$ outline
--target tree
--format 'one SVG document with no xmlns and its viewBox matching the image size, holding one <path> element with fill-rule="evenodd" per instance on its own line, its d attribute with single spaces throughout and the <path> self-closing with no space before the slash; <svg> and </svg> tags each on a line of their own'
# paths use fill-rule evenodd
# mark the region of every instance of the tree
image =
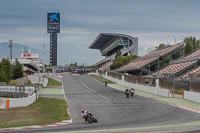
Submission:
<svg viewBox="0 0 200 133">
<path fill-rule="evenodd" d="M 69 66 L 69 67 L 74 68 L 74 67 L 77 68 L 77 63 L 75 61 L 74 65 L 72 62 Z"/>
<path fill-rule="evenodd" d="M 197 41 L 195 37 L 186 37 L 184 40 L 185 44 L 184 51 L 185 49 L 185 54 L 186 54 L 192 51 L 193 50 L 197 49 L 199 46 L 200 42 L 198 39 Z"/>
<path fill-rule="evenodd" d="M 160 45 L 159 43 L 159 46 L 154 47 L 158 50 L 160 50 L 171 46 L 168 44 L 161 43 Z"/>
<path fill-rule="evenodd" d="M 120 56 L 116 56 L 116 57 L 113 61 L 113 63 L 110 67 L 111 70 L 119 68 L 124 65 L 130 62 L 130 60 L 132 60 L 138 57 L 136 55 L 132 55 L 124 56 L 118 55 Z"/>
<path fill-rule="evenodd" d="M 4 82 L 8 83 L 7 77 L 5 72 L 1 67 L 0 70 L 0 82 Z"/>
<path fill-rule="evenodd" d="M 116 54 L 115 58 L 117 58 L 117 57 L 122 55 L 122 53 L 119 49 Z"/>
<path fill-rule="evenodd" d="M 9 83 L 12 77 L 11 64 L 9 60 L 7 59 L 2 59 L 0 65 L 1 72 L 0 73 L 1 73 L 0 77 L 1 75 L 0 79 L 1 78 L 0 80 L 3 82 Z"/>
<path fill-rule="evenodd" d="M 7 82 L 11 82 L 10 81 L 12 77 L 11 63 L 10 62 L 8 59 L 2 59 L 1 63 L 0 64 L 1 69 L 2 68 L 6 75 Z"/>
<path fill-rule="evenodd" d="M 20 65 L 20 62 L 16 59 L 13 71 L 13 78 L 15 79 L 23 77 L 23 67 L 21 63 Z"/>
</svg>

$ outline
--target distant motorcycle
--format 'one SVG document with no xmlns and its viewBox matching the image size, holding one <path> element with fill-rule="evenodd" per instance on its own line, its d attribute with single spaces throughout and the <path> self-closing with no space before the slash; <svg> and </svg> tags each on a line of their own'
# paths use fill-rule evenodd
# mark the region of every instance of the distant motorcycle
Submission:
<svg viewBox="0 0 200 133">
<path fill-rule="evenodd" d="M 105 86 L 107 86 L 107 81 L 105 81 Z"/>
<path fill-rule="evenodd" d="M 84 114 L 83 118 L 87 121 L 89 122 L 87 123 L 93 123 L 93 122 L 97 123 L 97 118 L 93 115 L 89 113 L 88 114 Z"/>
<path fill-rule="evenodd" d="M 136 91 L 132 88 L 131 90 L 130 88 L 131 97 L 133 97 L 133 96 L 135 92 Z"/>
<path fill-rule="evenodd" d="M 127 89 L 126 88 L 125 94 L 127 97 L 128 99 L 130 95 L 130 91 Z"/>
</svg>

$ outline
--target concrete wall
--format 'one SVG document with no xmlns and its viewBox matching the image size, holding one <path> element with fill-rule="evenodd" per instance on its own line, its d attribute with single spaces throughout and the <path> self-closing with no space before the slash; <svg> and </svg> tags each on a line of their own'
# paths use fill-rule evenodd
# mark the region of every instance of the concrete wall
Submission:
<svg viewBox="0 0 200 133">
<path fill-rule="evenodd" d="M 6 100 L 9 99 L 10 101 L 10 108 L 15 107 L 24 107 L 29 105 L 35 102 L 36 98 L 36 94 L 35 92 L 32 96 L 24 98 L 0 98 L 1 101 L 4 101 L 4 106 L 3 104 L 2 108 L 6 108 Z"/>
<path fill-rule="evenodd" d="M 120 80 L 116 79 L 113 78 L 109 76 L 103 75 L 103 78 L 107 79 L 118 84 L 131 88 L 135 88 L 134 89 L 150 93 L 155 94 L 162 96 L 168 97 L 172 97 L 170 93 L 168 92 L 170 91 L 165 89 L 148 86 L 140 85 L 139 84 L 135 84 Z"/>
<path fill-rule="evenodd" d="M 200 93 L 191 92 L 187 91 L 184 91 L 184 99 L 190 100 L 196 102 L 200 103 Z"/>
</svg>

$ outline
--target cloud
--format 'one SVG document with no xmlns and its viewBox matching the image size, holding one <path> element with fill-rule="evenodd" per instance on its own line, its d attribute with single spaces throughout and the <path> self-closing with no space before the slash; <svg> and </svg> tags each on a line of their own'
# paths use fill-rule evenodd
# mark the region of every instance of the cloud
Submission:
<svg viewBox="0 0 200 133">
<path fill-rule="evenodd" d="M 70 46 L 66 45 L 65 45 L 64 49 L 65 47 L 66 49 Z"/>
<path fill-rule="evenodd" d="M 165 1 L 155 0 L 123 0 L 125 1 L 117 0 L 75 0 L 71 1 L 61 0 L 36 0 L 32 1 L 22 0 L 18 1 L 14 0 L 8 1 L 1 1 L 0 8 L 0 14 L 1 18 L 0 25 L 0 42 L 7 42 L 11 39 L 16 43 L 24 44 L 36 48 L 41 48 L 44 43 L 46 44 L 46 49 L 49 49 L 50 36 L 47 32 L 46 25 L 47 12 L 52 12 L 52 5 L 54 5 L 54 10 L 59 9 L 61 16 L 61 32 L 58 37 L 59 64 L 65 64 L 74 62 L 90 64 L 94 64 L 104 58 L 100 54 L 99 50 L 92 50 L 88 48 L 97 36 L 101 33 L 120 33 L 129 35 L 134 37 L 138 37 L 139 45 L 139 55 L 144 55 L 145 51 L 148 47 L 157 46 L 161 43 L 171 42 L 169 43 L 173 45 L 176 38 L 178 43 L 185 37 L 192 36 L 196 36 L 198 40 L 200 28 L 199 23 L 200 20 L 199 15 L 200 9 L 199 7 L 200 1 L 196 0 L 189 1 L 187 0 L 169 0 Z"/>
</svg>

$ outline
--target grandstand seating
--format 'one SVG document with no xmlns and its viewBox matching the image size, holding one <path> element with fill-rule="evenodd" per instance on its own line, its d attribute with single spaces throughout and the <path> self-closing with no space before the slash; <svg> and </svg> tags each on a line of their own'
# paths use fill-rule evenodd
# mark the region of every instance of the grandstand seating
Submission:
<svg viewBox="0 0 200 133">
<path fill-rule="evenodd" d="M 118 71 L 132 70 L 137 69 L 142 69 L 143 67 L 147 67 L 149 63 L 150 66 L 153 62 L 154 62 L 159 59 L 160 55 L 161 56 L 169 55 L 178 50 L 185 45 L 183 43 L 179 43 L 179 44 L 174 45 L 170 47 L 163 49 L 151 52 L 144 56 L 140 58 L 138 58 L 132 61 L 128 64 L 124 66 L 117 70 Z"/>
<path fill-rule="evenodd" d="M 198 50 L 189 55 L 183 58 L 173 61 L 172 63 L 179 63 L 189 61 L 200 59 L 200 50 Z"/>
<path fill-rule="evenodd" d="M 143 59 L 148 58 L 149 58 L 157 56 L 164 56 L 169 54 L 175 51 L 181 47 L 185 46 L 183 45 L 185 44 L 181 43 L 177 45 L 176 45 L 163 49 L 151 52 L 148 54 L 142 57 L 142 59 L 145 58 Z"/>
<path fill-rule="evenodd" d="M 190 62 L 186 62 L 170 65 L 153 74 L 154 75 L 160 75 L 167 74 L 170 75 L 168 74 L 174 75 L 179 72 L 187 68 L 188 67 L 189 67 L 198 61 L 191 61 L 193 62 L 188 61 Z"/>
<path fill-rule="evenodd" d="M 126 65 L 119 69 L 123 70 L 128 69 L 130 68 L 131 69 L 138 69 L 156 60 L 157 59 L 159 58 L 157 57 L 153 57 L 155 58 L 145 59 L 147 60 L 142 60 L 134 62 L 132 62 Z"/>
<path fill-rule="evenodd" d="M 181 76 L 180 77 L 179 79 L 188 79 L 190 75 L 191 75 L 195 76 L 200 74 L 200 66 L 198 66 L 198 67 L 190 71 L 189 71 Z"/>
</svg>

